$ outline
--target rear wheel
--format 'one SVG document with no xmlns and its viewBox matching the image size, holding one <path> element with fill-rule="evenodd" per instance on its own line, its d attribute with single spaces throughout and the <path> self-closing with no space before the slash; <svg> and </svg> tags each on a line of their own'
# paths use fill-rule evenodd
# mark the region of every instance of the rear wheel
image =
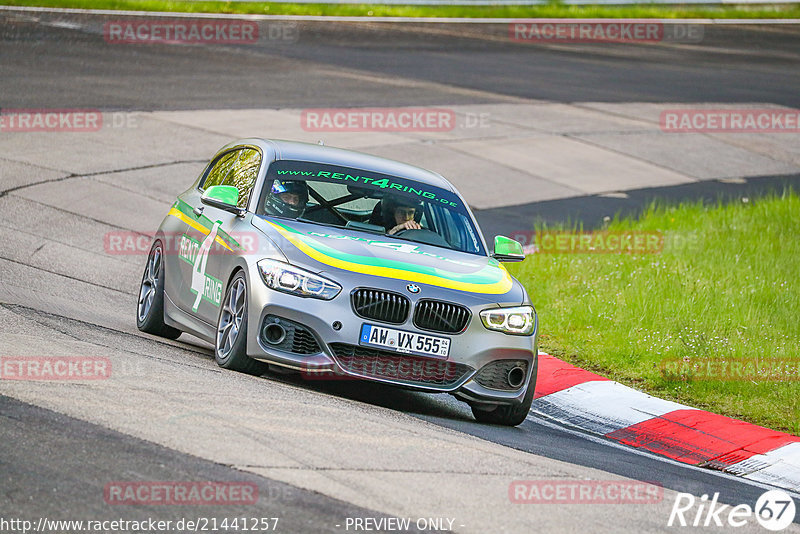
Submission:
<svg viewBox="0 0 800 534">
<path fill-rule="evenodd" d="M 170 339 L 176 339 L 181 335 L 181 331 L 165 324 L 164 319 L 164 270 L 163 249 L 160 241 L 156 241 L 152 246 L 150 251 L 141 283 L 137 309 L 137 328 L 144 332 Z"/>
<path fill-rule="evenodd" d="M 249 357 L 246 352 L 247 326 L 247 288 L 245 274 L 239 271 L 233 278 L 226 292 L 219 314 L 215 347 L 215 359 L 220 367 L 250 374 L 262 375 L 268 369 L 267 365 Z"/>
<path fill-rule="evenodd" d="M 531 380 L 528 385 L 521 404 L 509 405 L 500 405 L 493 408 L 486 405 L 471 405 L 472 412 L 476 420 L 481 423 L 502 425 L 507 426 L 516 426 L 522 423 L 526 419 L 531 407 L 535 389 L 538 367 L 538 356 L 532 372 Z"/>
</svg>

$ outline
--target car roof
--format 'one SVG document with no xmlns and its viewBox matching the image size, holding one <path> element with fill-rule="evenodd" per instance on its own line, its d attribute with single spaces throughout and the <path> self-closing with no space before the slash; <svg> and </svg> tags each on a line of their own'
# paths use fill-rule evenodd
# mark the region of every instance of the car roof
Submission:
<svg viewBox="0 0 800 534">
<path fill-rule="evenodd" d="M 244 144 L 256 145 L 264 150 L 265 156 L 272 161 L 279 160 L 289 160 L 306 161 L 336 165 L 371 171 L 409 179 L 455 192 L 453 185 L 440 174 L 405 163 L 360 152 L 316 144 L 291 141 L 256 138 L 249 138 L 240 140 L 225 147 L 225 149 Z"/>
</svg>

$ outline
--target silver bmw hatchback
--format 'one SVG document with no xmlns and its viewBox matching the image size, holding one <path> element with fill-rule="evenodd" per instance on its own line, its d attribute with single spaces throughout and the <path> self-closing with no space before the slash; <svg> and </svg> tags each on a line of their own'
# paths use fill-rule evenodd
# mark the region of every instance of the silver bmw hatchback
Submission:
<svg viewBox="0 0 800 534">
<path fill-rule="evenodd" d="M 497 235 L 490 251 L 467 203 L 450 182 L 438 174 L 406 164 L 352 151 L 302 143 L 245 138 L 221 148 L 190 188 L 177 197 L 154 237 L 141 284 L 136 321 L 141 331 L 174 339 L 185 332 L 215 344 L 215 359 L 221 367 L 259 375 L 270 366 L 297 371 L 308 377 L 366 380 L 433 393 L 449 393 L 469 404 L 477 421 L 506 425 L 520 425 L 530 408 L 536 382 L 538 318 L 525 289 L 502 264 L 525 259 L 519 242 Z"/>
</svg>

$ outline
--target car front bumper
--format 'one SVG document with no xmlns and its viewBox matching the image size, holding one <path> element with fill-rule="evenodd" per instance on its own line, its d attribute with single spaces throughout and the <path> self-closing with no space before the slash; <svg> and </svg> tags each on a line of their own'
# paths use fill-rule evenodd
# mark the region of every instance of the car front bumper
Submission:
<svg viewBox="0 0 800 534">
<path fill-rule="evenodd" d="M 511 335 L 486 329 L 480 319 L 480 311 L 499 306 L 483 296 L 472 298 L 460 292 L 419 284 L 421 289 L 418 295 L 407 293 L 405 281 L 382 278 L 366 275 L 325 275 L 343 285 L 342 291 L 331 301 L 300 297 L 272 290 L 265 285 L 255 265 L 249 269 L 248 333 L 247 350 L 250 357 L 264 362 L 299 371 L 307 378 L 369 380 L 422 391 L 450 393 L 467 402 L 483 404 L 518 404 L 523 400 L 527 387 L 535 387 L 538 328 L 538 320 L 533 334 L 528 336 Z M 351 304 L 350 291 L 358 287 L 378 288 L 403 294 L 415 305 L 420 298 L 432 298 L 452 302 L 461 302 L 470 309 L 471 315 L 467 328 L 459 334 L 446 334 L 419 329 L 412 322 L 413 311 L 403 324 L 389 324 L 357 316 Z M 445 359 L 386 351 L 358 345 L 361 329 L 364 323 L 450 339 L 449 356 Z M 487 387 L 486 373 L 480 373 L 490 365 L 499 365 L 493 372 L 513 366 L 514 362 L 524 362 L 524 381 L 516 388 Z M 294 352 L 286 343 L 270 344 L 262 333 L 266 323 L 275 323 L 275 317 L 283 329 L 294 335 L 296 325 L 306 330 L 314 340 L 303 334 L 302 353 Z"/>
</svg>

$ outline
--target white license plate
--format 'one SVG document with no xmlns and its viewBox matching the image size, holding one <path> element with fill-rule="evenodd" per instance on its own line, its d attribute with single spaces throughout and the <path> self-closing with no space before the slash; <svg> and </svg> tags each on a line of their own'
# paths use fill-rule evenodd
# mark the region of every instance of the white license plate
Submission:
<svg viewBox="0 0 800 534">
<path fill-rule="evenodd" d="M 415 354 L 444 358 L 448 357 L 451 339 L 442 337 L 426 335 L 368 324 L 362 324 L 360 343 L 362 345 L 378 347 L 402 353 Z"/>
</svg>

